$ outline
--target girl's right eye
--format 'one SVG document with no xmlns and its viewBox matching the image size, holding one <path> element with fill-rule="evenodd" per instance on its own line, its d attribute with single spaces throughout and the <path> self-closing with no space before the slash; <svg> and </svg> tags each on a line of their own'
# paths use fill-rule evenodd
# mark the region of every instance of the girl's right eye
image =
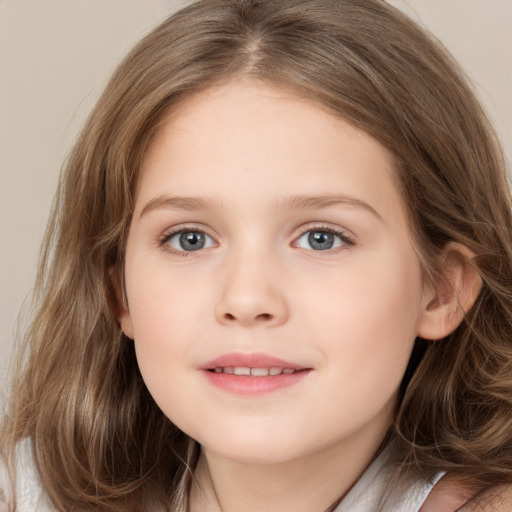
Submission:
<svg viewBox="0 0 512 512">
<path fill-rule="evenodd" d="M 204 232 L 200 230 L 183 230 L 171 234 L 165 237 L 162 244 L 170 246 L 175 252 L 191 252 L 215 246 L 214 240 Z"/>
</svg>

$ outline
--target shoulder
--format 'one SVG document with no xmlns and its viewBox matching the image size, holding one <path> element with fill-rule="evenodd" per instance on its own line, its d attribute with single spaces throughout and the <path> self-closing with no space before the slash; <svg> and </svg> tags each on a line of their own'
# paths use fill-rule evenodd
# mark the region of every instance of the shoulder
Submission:
<svg viewBox="0 0 512 512">
<path fill-rule="evenodd" d="M 459 511 L 462 512 L 508 512 L 512 511 L 512 484 L 499 486 L 485 493 L 480 497 L 470 502 Z"/>
<path fill-rule="evenodd" d="M 2 456 L 0 456 L 0 512 L 7 512 L 9 509 L 9 505 L 12 500 L 12 488 L 8 472 L 7 467 Z"/>
<path fill-rule="evenodd" d="M 12 493 L 7 468 L 2 457 L 0 457 L 0 512 L 9 512 L 9 502 L 11 501 L 11 497 Z"/>
<path fill-rule="evenodd" d="M 30 440 L 27 439 L 20 442 L 16 448 L 15 459 L 15 472 L 16 470 L 15 483 L 11 482 L 10 476 L 4 461 L 0 457 L 0 512 L 6 512 L 13 510 L 14 496 L 16 496 L 16 512 L 56 512 L 49 499 L 44 491 L 39 479 L 39 475 L 35 466 L 32 454 L 32 448 Z"/>
<path fill-rule="evenodd" d="M 421 508 L 420 512 L 508 512 L 512 511 L 512 485 L 505 485 L 494 488 L 474 498 L 474 490 L 469 483 L 463 481 L 450 479 L 449 477 L 445 477 L 438 482 Z"/>
<path fill-rule="evenodd" d="M 453 512 L 457 511 L 471 499 L 473 493 L 469 485 L 463 481 L 450 479 L 448 476 L 444 476 L 435 486 L 422 506 L 419 512 Z"/>
</svg>

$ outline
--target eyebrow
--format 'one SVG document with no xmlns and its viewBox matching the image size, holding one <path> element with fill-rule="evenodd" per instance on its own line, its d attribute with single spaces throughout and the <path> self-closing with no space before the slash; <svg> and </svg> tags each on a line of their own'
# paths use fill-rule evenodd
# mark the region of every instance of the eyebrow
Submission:
<svg viewBox="0 0 512 512">
<path fill-rule="evenodd" d="M 325 195 L 298 195 L 287 198 L 281 201 L 280 205 L 285 208 L 290 209 L 320 209 L 335 206 L 342 206 L 346 205 L 361 208 L 366 210 L 380 220 L 383 220 L 382 216 L 368 203 L 360 199 L 354 197 L 342 195 L 327 194 Z"/>
<path fill-rule="evenodd" d="M 382 216 L 370 205 L 366 202 L 360 199 L 349 196 L 325 194 L 326 195 L 297 195 L 285 198 L 278 202 L 278 207 L 282 209 L 308 210 L 315 210 L 329 207 L 346 205 L 361 208 L 369 212 L 380 220 L 383 220 Z M 140 214 L 140 218 L 152 211 L 158 209 L 183 210 L 187 211 L 210 210 L 214 210 L 219 209 L 220 205 L 216 202 L 205 198 L 182 196 L 160 196 L 151 200 L 145 205 Z"/>
<path fill-rule="evenodd" d="M 160 196 L 151 200 L 145 205 L 140 214 L 141 217 L 154 210 L 164 208 L 164 209 L 192 211 L 203 210 L 211 210 L 218 209 L 218 204 L 210 200 L 197 197 L 184 197 L 164 196 Z"/>
</svg>

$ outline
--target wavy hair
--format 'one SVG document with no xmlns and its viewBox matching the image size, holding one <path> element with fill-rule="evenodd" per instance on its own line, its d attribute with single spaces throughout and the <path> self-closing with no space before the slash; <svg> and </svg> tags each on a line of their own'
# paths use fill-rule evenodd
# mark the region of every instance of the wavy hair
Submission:
<svg viewBox="0 0 512 512">
<path fill-rule="evenodd" d="M 238 76 L 249 76 L 275 85 L 317 103 L 373 136 L 395 156 L 399 182 L 426 278 L 436 276 L 434 261 L 446 242 L 455 241 L 470 248 L 483 284 L 478 300 L 456 331 L 443 340 L 429 342 L 418 340 L 397 406 L 389 437 L 397 472 L 413 467 L 426 476 L 441 470 L 468 478 L 479 490 L 512 481 L 512 231 L 511 202 L 501 150 L 488 121 L 460 69 L 436 40 L 397 10 L 380 0 L 200 0 L 176 13 L 144 38 L 118 67 L 89 118 L 69 158 L 61 180 L 42 250 L 35 297 L 37 305 L 14 376 L 10 409 L 2 424 L 1 451 L 12 464 L 16 444 L 29 437 L 42 484 L 58 510 L 139 511 L 158 505 L 170 510 L 184 512 L 198 447 L 163 415 L 146 389 L 138 369 L 132 342 L 123 335 L 116 319 L 114 279 L 122 280 L 125 240 L 134 205 L 134 197 L 145 148 L 167 112 L 190 95 Z"/>
</svg>

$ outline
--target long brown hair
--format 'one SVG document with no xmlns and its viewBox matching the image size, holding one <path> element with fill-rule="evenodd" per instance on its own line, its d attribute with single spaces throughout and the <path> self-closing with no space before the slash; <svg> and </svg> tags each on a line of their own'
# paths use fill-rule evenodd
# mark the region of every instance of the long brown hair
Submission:
<svg viewBox="0 0 512 512">
<path fill-rule="evenodd" d="M 427 278 L 435 276 L 434 258 L 448 241 L 459 242 L 473 251 L 483 285 L 476 303 L 455 332 L 442 341 L 417 341 L 412 365 L 404 383 L 390 435 L 397 472 L 413 466 L 427 477 L 440 469 L 469 478 L 479 489 L 512 481 L 512 231 L 511 204 L 501 151 L 488 121 L 457 66 L 437 42 L 398 11 L 381 0 L 201 0 L 181 10 L 143 39 L 120 65 L 94 109 L 68 161 L 60 185 L 43 246 L 36 290 L 37 307 L 13 383 L 11 408 L 3 423 L 0 446 L 6 459 L 12 461 L 15 444 L 30 437 L 35 461 L 45 490 L 59 510 L 141 511 L 157 505 L 185 512 L 191 467 L 197 454 L 192 441 L 163 415 L 147 392 L 137 366 L 132 342 L 123 336 L 116 319 L 115 280 L 122 281 L 125 238 L 132 213 L 139 170 L 148 143 L 166 112 L 189 95 L 243 74 L 283 87 L 326 108 L 369 133 L 396 156 L 398 179 Z"/>
</svg>

